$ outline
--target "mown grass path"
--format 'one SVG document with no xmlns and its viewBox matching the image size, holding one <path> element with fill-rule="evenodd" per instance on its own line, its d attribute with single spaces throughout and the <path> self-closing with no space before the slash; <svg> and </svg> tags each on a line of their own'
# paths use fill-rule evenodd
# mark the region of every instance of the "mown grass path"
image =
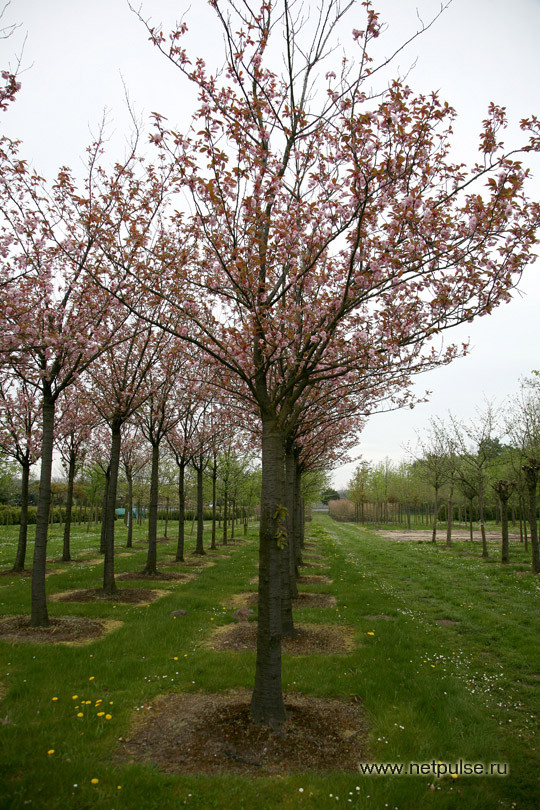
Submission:
<svg viewBox="0 0 540 810">
<path fill-rule="evenodd" d="M 50 615 L 98 616 L 123 620 L 121 629 L 85 647 L 0 643 L 0 808 L 170 810 L 185 806 L 197 808 L 326 808 L 340 806 L 409 810 L 456 808 L 538 808 L 540 801 L 538 726 L 540 711 L 539 582 L 530 575 L 522 551 L 512 547 L 512 564 L 504 568 L 495 561 L 482 562 L 478 547 L 464 542 L 450 550 L 424 543 L 393 543 L 350 525 L 337 524 L 322 516 L 307 527 L 334 583 L 302 586 L 305 590 L 334 594 L 337 607 L 302 611 L 301 621 L 354 625 L 357 647 L 350 655 L 283 656 L 284 688 L 310 695 L 363 701 L 370 719 L 370 763 L 502 763 L 510 768 L 507 776 L 466 776 L 452 777 L 307 773 L 275 778 L 168 776 L 149 766 L 113 764 L 118 738 L 128 734 L 130 718 L 167 691 L 218 691 L 253 684 L 254 653 L 216 652 L 204 646 L 214 626 L 232 621 L 231 596 L 249 590 L 257 559 L 256 532 L 252 528 L 246 541 L 231 548 L 231 555 L 200 571 L 198 578 L 185 584 L 159 583 L 168 595 L 146 607 L 106 603 L 49 603 Z M 100 585 L 101 564 L 77 562 L 65 565 L 50 564 L 63 572 L 48 577 L 48 593 Z M 3 577 L 0 583 L 0 613 L 9 614 L 28 612 L 30 579 Z M 142 570 L 145 549 L 117 559 L 117 572 Z M 87 557 L 99 541 L 82 533 L 74 537 L 74 552 Z M 158 566 L 174 548 L 174 539 L 158 547 Z M 58 559 L 59 538 L 51 543 L 50 560 Z M 7 567 L 12 548 L 2 545 L 2 560 Z M 170 615 L 181 608 L 187 615 Z"/>
</svg>

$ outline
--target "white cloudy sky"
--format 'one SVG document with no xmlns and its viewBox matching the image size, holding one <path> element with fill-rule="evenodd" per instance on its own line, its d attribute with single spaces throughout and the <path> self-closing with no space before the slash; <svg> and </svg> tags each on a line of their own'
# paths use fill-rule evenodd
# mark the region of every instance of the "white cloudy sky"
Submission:
<svg viewBox="0 0 540 810">
<path fill-rule="evenodd" d="M 120 157 L 123 138 L 130 128 L 124 100 L 124 84 L 134 107 L 143 118 L 157 110 L 180 127 L 188 121 L 194 92 L 183 83 L 179 75 L 149 43 L 146 32 L 123 0 L 11 0 L 3 21 L 21 24 L 14 37 L 0 43 L 2 68 L 13 62 L 25 36 L 23 86 L 17 101 L 2 118 L 3 133 L 23 140 L 23 153 L 47 177 L 63 164 L 79 168 L 91 131 L 96 132 L 106 107 L 111 148 Z M 408 82 L 418 91 L 436 90 L 457 109 L 456 156 L 472 162 L 481 123 L 491 100 L 506 106 L 512 122 L 540 111 L 540 0 L 455 0 L 434 26 L 398 57 L 395 68 L 405 72 L 415 63 Z M 540 262 L 526 271 L 514 300 L 492 314 L 453 333 L 458 342 L 471 338 L 470 356 L 418 378 L 417 391 L 432 390 L 430 402 L 411 411 L 375 416 L 364 431 L 358 451 L 368 460 L 404 457 L 403 445 L 415 439 L 415 431 L 422 431 L 432 415 L 445 415 L 448 410 L 464 418 L 472 416 L 485 397 L 501 402 L 517 390 L 521 377 L 540 367 L 538 302 Z M 192 40 L 200 54 L 212 57 L 220 43 L 205 0 L 142 0 L 142 15 L 167 26 L 187 12 Z M 427 21 L 441 5 L 431 0 L 375 0 L 375 7 L 389 24 L 388 33 L 378 41 L 383 54 L 418 28 L 417 13 Z M 536 179 L 531 185 L 531 196 L 540 196 L 540 161 L 536 158 Z M 335 473 L 335 483 L 341 487 L 350 475 L 351 465 Z M 351 17 L 351 27 L 361 27 L 361 18 Z M 508 134 L 509 141 L 520 136 L 517 128 Z M 315 0 L 304 0 L 305 9 L 316 5 Z"/>
</svg>

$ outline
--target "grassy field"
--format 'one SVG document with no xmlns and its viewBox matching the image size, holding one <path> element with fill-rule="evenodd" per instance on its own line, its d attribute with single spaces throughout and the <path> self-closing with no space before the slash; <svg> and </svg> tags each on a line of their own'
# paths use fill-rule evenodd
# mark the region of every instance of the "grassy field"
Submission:
<svg viewBox="0 0 540 810">
<path fill-rule="evenodd" d="M 521 546 L 512 543 L 510 565 L 502 567 L 498 546 L 492 543 L 490 561 L 481 561 L 479 544 L 461 543 L 448 550 L 430 543 L 392 543 L 354 525 L 337 524 L 319 515 L 306 530 L 324 556 L 333 584 L 304 586 L 306 590 L 330 592 L 339 600 L 336 609 L 302 611 L 303 621 L 347 624 L 356 627 L 356 651 L 347 655 L 283 656 L 284 687 L 315 696 L 362 700 L 370 722 L 369 764 L 395 763 L 408 769 L 411 763 L 474 764 L 496 764 L 506 775 L 475 776 L 381 775 L 304 773 L 274 778 L 171 776 L 145 765 L 116 765 L 111 761 L 119 737 L 126 735 L 131 718 L 160 695 L 172 691 L 218 691 L 253 684 L 254 653 L 215 652 L 202 646 L 214 626 L 232 621 L 228 598 L 249 588 L 257 562 L 256 529 L 230 553 L 188 584 L 160 583 L 168 595 L 149 606 L 49 602 L 50 615 L 98 616 L 122 620 L 122 628 L 83 647 L 0 642 L 0 808 L 128 810 L 169 810 L 183 806 L 198 808 L 323 808 L 346 806 L 376 810 L 535 808 L 540 807 L 540 762 L 538 726 L 540 711 L 539 579 L 532 576 Z M 59 528 L 51 543 L 47 593 L 100 586 L 101 562 L 59 563 L 61 540 Z M 0 614 L 7 615 L 29 612 L 30 578 L 0 577 Z M 97 559 L 98 536 L 75 528 L 73 547 L 76 556 Z M 0 566 L 9 567 L 15 555 L 15 527 L 0 530 Z M 146 556 L 143 546 L 117 559 L 117 571 L 140 570 Z M 158 547 L 159 557 L 175 549 L 173 540 Z M 188 613 L 175 619 L 170 611 L 185 609 Z M 123 544 L 120 526 L 118 552 Z"/>
</svg>

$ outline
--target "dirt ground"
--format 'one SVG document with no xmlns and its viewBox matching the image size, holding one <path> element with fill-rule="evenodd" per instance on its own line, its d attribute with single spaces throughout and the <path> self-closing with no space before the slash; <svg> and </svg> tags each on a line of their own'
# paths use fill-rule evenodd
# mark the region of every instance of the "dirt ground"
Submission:
<svg viewBox="0 0 540 810">
<path fill-rule="evenodd" d="M 282 649 L 284 653 L 295 655 L 303 655 L 317 653 L 330 654 L 351 652 L 355 648 L 354 633 L 354 628 L 343 625 L 334 625 L 295 623 L 297 634 L 296 638 L 282 638 Z M 208 648 L 216 650 L 229 650 L 240 651 L 256 649 L 257 622 L 253 621 L 243 621 L 236 624 L 228 624 L 217 628 L 205 644 Z"/>
<path fill-rule="evenodd" d="M 94 619 L 72 616 L 50 617 L 50 626 L 46 628 L 38 628 L 30 627 L 30 616 L 18 616 L 6 616 L 0 620 L 0 639 L 8 642 L 47 643 L 73 645 L 84 645 L 119 628 L 123 623 L 119 621 L 107 619 Z"/>
<path fill-rule="evenodd" d="M 431 542 L 432 530 L 408 530 L 402 529 L 390 531 L 382 530 L 375 530 L 374 533 L 386 540 L 391 540 L 397 542 Z M 452 532 L 452 540 L 459 541 L 470 541 L 469 529 L 454 529 Z M 501 531 L 486 531 L 486 539 L 497 541 L 501 539 Z M 438 529 L 437 534 L 437 543 L 443 543 L 446 541 L 446 529 Z M 518 534 L 510 532 L 509 537 L 510 541 L 520 541 L 519 532 Z M 475 542 L 481 542 L 481 536 L 479 531 L 475 530 L 473 536 Z"/>
<path fill-rule="evenodd" d="M 134 716 L 128 738 L 120 738 L 115 759 L 120 762 L 147 761 L 166 773 L 240 774 L 261 776 L 311 770 L 326 772 L 333 770 L 357 771 L 359 762 L 368 758 L 367 741 L 368 727 L 365 712 L 361 704 L 354 697 L 350 702 L 315 698 L 289 693 L 284 695 L 287 717 L 280 733 L 251 721 L 249 714 L 250 692 L 239 689 L 219 694 L 171 694 L 158 697 Z"/>
</svg>

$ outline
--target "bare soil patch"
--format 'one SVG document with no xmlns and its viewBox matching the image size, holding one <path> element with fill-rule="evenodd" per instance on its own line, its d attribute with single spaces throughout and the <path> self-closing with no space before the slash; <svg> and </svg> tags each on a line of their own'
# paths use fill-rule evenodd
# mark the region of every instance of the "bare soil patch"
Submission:
<svg viewBox="0 0 540 810">
<path fill-rule="evenodd" d="M 443 626 L 453 626 L 458 625 L 461 623 L 459 621 L 442 618 L 443 619 L 439 619 L 435 620 L 435 623 L 440 625 Z"/>
<path fill-rule="evenodd" d="M 85 645 L 121 627 L 123 622 L 110 619 L 95 619 L 73 616 L 50 617 L 50 627 L 42 628 L 30 627 L 30 616 L 6 616 L 0 620 L 0 639 L 9 642 L 52 643 L 76 646 Z"/>
<path fill-rule="evenodd" d="M 223 694 L 174 694 L 157 697 L 145 711 L 134 718 L 128 738 L 122 740 L 115 759 L 121 762 L 144 762 L 153 764 L 166 773 L 236 774 L 262 776 L 308 771 L 326 772 L 334 770 L 357 772 L 359 762 L 368 758 L 366 714 L 361 704 L 305 696 L 294 693 L 285 694 L 287 717 L 280 733 L 252 721 L 249 715 L 250 693 L 246 690 L 233 690 Z"/>
<path fill-rule="evenodd" d="M 144 605 L 154 601 L 166 595 L 170 595 L 171 591 L 142 588 L 126 588 L 118 589 L 114 595 L 103 594 L 102 589 L 94 588 L 95 589 L 72 590 L 50 595 L 48 598 L 53 601 L 72 602 L 92 602 L 97 601 L 112 602 L 116 604 L 121 604 Z"/>
<path fill-rule="evenodd" d="M 135 572 L 128 572 L 114 576 L 116 580 L 124 581 L 133 580 L 144 580 L 152 582 L 157 581 L 173 581 L 185 583 L 192 581 L 196 578 L 196 574 L 190 574 L 178 572 L 163 571 L 159 571 L 155 574 L 149 574 L 142 571 Z"/>
<path fill-rule="evenodd" d="M 316 653 L 329 654 L 345 654 L 353 651 L 355 647 L 354 628 L 349 626 L 339 625 L 311 624 L 304 623 L 295 625 L 297 636 L 293 638 L 282 638 L 282 652 L 294 655 L 307 655 Z M 254 651 L 256 647 L 257 622 L 253 621 L 249 622 L 243 621 L 218 627 L 204 646 L 210 649 L 216 650 L 243 651 L 247 650 Z"/>
<path fill-rule="evenodd" d="M 431 542 L 432 536 L 432 529 L 424 530 L 408 530 L 404 529 L 392 530 L 386 530 L 380 529 L 373 532 L 385 540 L 391 540 L 397 542 Z M 453 529 L 452 534 L 452 540 L 459 541 L 470 541 L 469 529 Z M 501 540 L 501 535 L 500 531 L 486 531 L 486 540 Z M 440 545 L 444 543 L 446 539 L 446 534 L 445 530 L 439 530 L 437 534 L 437 543 Z M 510 533 L 509 538 L 512 541 L 520 541 L 519 534 L 514 533 Z M 480 541 L 481 537 L 479 531 L 474 531 L 474 541 Z"/>
<path fill-rule="evenodd" d="M 335 597 L 329 594 L 318 593 L 300 592 L 298 598 L 293 600 L 293 610 L 305 608 L 332 608 L 337 605 L 337 601 Z M 231 607 L 235 608 L 246 607 L 257 605 L 258 595 L 256 592 L 247 592 L 233 595 L 227 604 Z"/>
<path fill-rule="evenodd" d="M 174 566 L 180 566 L 201 568 L 205 568 L 215 566 L 216 564 L 214 561 L 201 558 L 184 560 L 185 561 L 179 561 L 175 559 L 175 554 L 172 554 L 173 560 L 168 560 L 163 564 L 169 567 Z"/>
</svg>

